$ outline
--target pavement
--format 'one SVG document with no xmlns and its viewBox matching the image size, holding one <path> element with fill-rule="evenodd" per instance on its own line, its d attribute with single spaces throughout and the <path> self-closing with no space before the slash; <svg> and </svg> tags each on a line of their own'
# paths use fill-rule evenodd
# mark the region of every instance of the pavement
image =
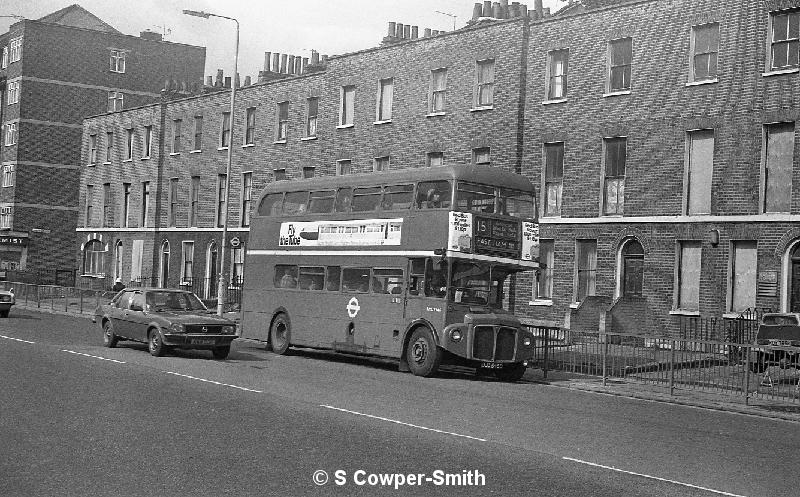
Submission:
<svg viewBox="0 0 800 497">
<path fill-rule="evenodd" d="M 746 396 L 739 392 L 725 394 L 718 391 L 706 391 L 699 389 L 688 389 L 674 388 L 671 393 L 669 388 L 649 383 L 621 378 L 607 378 L 605 383 L 601 377 L 581 374 L 564 371 L 544 370 L 535 366 L 528 369 L 522 381 L 579 391 L 679 405 L 787 421 L 800 422 L 800 395 L 784 400 L 769 398 L 768 395 Z M 54 307 L 38 307 L 31 302 L 27 305 L 18 303 L 16 307 L 46 313 L 84 317 L 91 320 L 92 315 L 87 309 L 83 309 L 83 313 L 62 310 Z M 238 313 L 229 313 L 225 316 L 232 319 L 238 318 Z"/>
</svg>

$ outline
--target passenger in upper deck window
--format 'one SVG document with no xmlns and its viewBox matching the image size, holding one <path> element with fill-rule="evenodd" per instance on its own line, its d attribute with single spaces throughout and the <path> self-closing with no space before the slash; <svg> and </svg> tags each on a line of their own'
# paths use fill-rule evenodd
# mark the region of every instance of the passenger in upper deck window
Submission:
<svg viewBox="0 0 800 497">
<path fill-rule="evenodd" d="M 281 279 L 281 287 L 286 288 L 295 288 L 297 283 L 296 279 L 291 273 L 290 269 L 285 269 L 284 274 Z"/>
<path fill-rule="evenodd" d="M 426 204 L 426 208 L 441 208 L 441 193 L 436 189 L 433 188 L 428 191 L 426 198 L 427 198 Z"/>
</svg>

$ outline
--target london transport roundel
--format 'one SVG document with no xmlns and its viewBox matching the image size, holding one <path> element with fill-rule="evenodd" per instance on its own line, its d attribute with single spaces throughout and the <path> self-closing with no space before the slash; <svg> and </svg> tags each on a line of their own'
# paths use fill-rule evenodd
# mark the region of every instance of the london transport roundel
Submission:
<svg viewBox="0 0 800 497">
<path fill-rule="evenodd" d="M 359 303 L 356 297 L 352 297 L 348 303 L 346 307 L 348 314 L 349 318 L 355 318 L 358 313 L 360 309 Z"/>
</svg>

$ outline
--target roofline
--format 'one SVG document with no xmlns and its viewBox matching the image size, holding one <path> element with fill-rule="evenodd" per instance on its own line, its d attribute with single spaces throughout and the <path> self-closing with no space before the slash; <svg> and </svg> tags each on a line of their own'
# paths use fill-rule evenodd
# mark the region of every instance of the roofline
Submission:
<svg viewBox="0 0 800 497">
<path fill-rule="evenodd" d="M 564 6 L 561 10 L 547 17 L 535 20 L 531 19 L 531 24 L 541 24 L 588 15 L 592 15 L 600 12 L 622 8 L 637 4 L 652 3 L 657 2 L 662 0 L 627 0 L 626 2 L 585 10 L 580 12 L 570 13 L 560 13 L 565 9 L 569 8 L 569 5 Z"/>
</svg>

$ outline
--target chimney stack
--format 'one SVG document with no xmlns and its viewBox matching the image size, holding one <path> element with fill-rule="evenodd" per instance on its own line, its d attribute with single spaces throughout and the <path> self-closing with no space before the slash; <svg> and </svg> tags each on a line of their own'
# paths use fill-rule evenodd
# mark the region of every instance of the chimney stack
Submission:
<svg viewBox="0 0 800 497">
<path fill-rule="evenodd" d="M 251 84 L 251 76 L 247 75 L 249 76 L 245 76 L 244 85 L 245 86 L 250 86 Z"/>
<path fill-rule="evenodd" d="M 217 75 L 215 85 L 219 87 L 223 86 L 223 79 L 224 73 L 222 69 L 218 69 L 217 71 Z"/>
<path fill-rule="evenodd" d="M 541 19 L 543 16 L 543 11 L 542 0 L 534 0 L 534 6 L 535 14 L 536 18 Z"/>
<path fill-rule="evenodd" d="M 418 37 L 418 26 L 412 26 L 411 29 L 411 39 L 417 39 Z"/>
<path fill-rule="evenodd" d="M 230 89 L 231 87 L 231 78 L 232 77 L 228 76 L 224 78 L 224 87 Z"/>
<path fill-rule="evenodd" d="M 264 65 L 264 71 L 269 72 L 270 70 L 271 52 L 265 52 Z"/>
<path fill-rule="evenodd" d="M 214 85 L 213 76 L 207 76 L 206 82 L 206 86 L 208 86 L 210 87 Z"/>
<path fill-rule="evenodd" d="M 311 65 L 315 66 L 319 65 L 320 61 L 319 52 L 315 51 L 317 50 L 312 50 L 311 53 Z"/>
<path fill-rule="evenodd" d="M 396 23 L 394 22 L 389 22 L 388 25 L 388 31 L 387 36 L 390 37 L 395 37 L 396 33 Z"/>
<path fill-rule="evenodd" d="M 482 16 L 482 4 L 480 3 L 475 3 L 473 7 L 473 15 L 471 19 L 476 20 Z"/>
</svg>

